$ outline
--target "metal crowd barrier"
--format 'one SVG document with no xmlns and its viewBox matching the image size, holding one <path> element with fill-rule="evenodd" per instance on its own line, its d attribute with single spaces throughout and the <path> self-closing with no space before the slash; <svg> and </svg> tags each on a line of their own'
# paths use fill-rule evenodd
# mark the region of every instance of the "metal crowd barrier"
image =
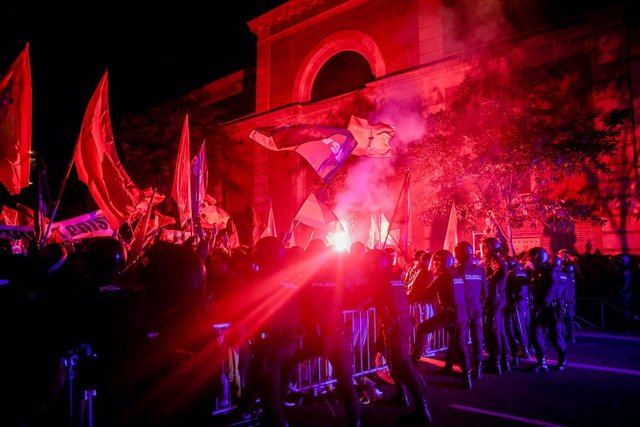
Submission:
<svg viewBox="0 0 640 427">
<path fill-rule="evenodd" d="M 374 374 L 387 368 L 386 362 L 379 352 L 376 343 L 378 339 L 378 327 L 375 307 L 361 310 L 343 310 L 343 322 L 353 348 L 353 359 L 354 379 Z M 309 393 L 316 396 L 323 390 L 336 382 L 331 365 L 326 357 L 320 356 L 303 361 L 296 366 L 292 375 L 293 382 L 289 385 L 291 391 L 297 393 Z M 224 360 L 218 391 L 215 398 L 213 415 L 223 414 L 234 408 L 230 398 L 230 383 L 229 378 L 236 378 L 238 374 L 228 371 L 236 365 L 237 357 L 229 350 L 229 360 Z M 428 335 L 425 356 L 432 356 L 436 353 L 447 349 L 448 333 L 443 329 Z M 414 322 L 414 327 L 411 339 L 415 343 L 416 328 L 419 323 L 435 315 L 433 307 L 429 304 L 415 304 L 410 307 Z M 217 331 L 218 345 L 224 346 L 224 336 L 230 324 L 218 324 L 213 327 Z"/>
</svg>

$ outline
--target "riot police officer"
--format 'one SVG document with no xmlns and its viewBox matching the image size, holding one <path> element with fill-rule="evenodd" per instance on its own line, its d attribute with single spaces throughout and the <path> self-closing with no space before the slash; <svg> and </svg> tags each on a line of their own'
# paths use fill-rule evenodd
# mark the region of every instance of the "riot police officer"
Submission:
<svg viewBox="0 0 640 427">
<path fill-rule="evenodd" d="M 486 298 L 487 286 L 487 282 L 484 270 L 479 266 L 473 262 L 473 246 L 468 241 L 460 241 L 455 248 L 455 254 L 457 262 L 456 270 L 464 279 L 464 285 L 465 301 L 469 320 L 472 343 L 472 352 L 474 368 L 472 373 L 475 378 L 480 378 L 481 374 L 481 356 L 483 339 L 482 320 L 482 304 Z"/>
<path fill-rule="evenodd" d="M 567 340 L 572 343 L 575 342 L 575 338 L 574 334 L 575 328 L 574 318 L 575 314 L 576 294 L 576 265 L 570 254 L 566 249 L 563 249 L 558 252 L 558 256 L 562 262 L 562 267 L 567 277 L 567 286 L 565 290 L 564 297 L 565 314 L 563 322 L 565 329 L 565 335 Z"/>
<path fill-rule="evenodd" d="M 331 363 L 337 383 L 338 396 L 343 402 L 350 426 L 359 426 L 361 422 L 361 410 L 353 381 L 353 348 L 348 339 L 345 326 L 342 317 L 339 289 L 336 285 L 337 277 L 337 263 L 336 254 L 321 240 L 311 240 L 306 252 L 306 265 L 301 270 L 306 272 L 307 266 L 314 267 L 309 279 L 301 283 L 300 314 L 303 328 L 302 349 L 298 356 L 299 361 L 324 354 Z"/>
<path fill-rule="evenodd" d="M 505 329 L 504 314 L 506 303 L 506 289 L 507 267 L 501 255 L 501 244 L 496 238 L 490 237 L 482 242 L 485 259 L 485 265 L 488 284 L 487 298 L 485 304 L 485 336 L 490 357 L 486 361 L 486 367 L 491 371 L 499 375 L 503 370 L 508 371 L 510 367 L 507 356 L 508 342 Z"/>
<path fill-rule="evenodd" d="M 254 293 L 263 293 L 267 297 L 278 294 L 278 299 L 273 301 L 268 311 L 274 310 L 264 319 L 260 318 L 261 324 L 253 341 L 254 367 L 254 386 L 261 398 L 265 417 L 268 425 L 279 426 L 288 426 L 282 400 L 282 380 L 286 368 L 294 357 L 298 349 L 299 305 L 297 294 L 297 285 L 285 269 L 285 249 L 281 242 L 273 236 L 261 238 L 256 244 L 254 255 L 255 267 Z"/>
<path fill-rule="evenodd" d="M 453 336 L 452 343 L 459 356 L 465 387 L 469 389 L 472 387 L 467 345 L 468 329 L 468 323 L 467 308 L 465 303 L 464 280 L 453 268 L 454 264 L 454 258 L 450 251 L 444 250 L 439 250 L 433 256 L 432 260 L 435 277 L 422 296 L 423 300 L 429 300 L 437 296 L 440 302 L 440 308 L 437 314 L 421 323 L 418 327 L 416 334 L 416 339 L 412 355 L 414 362 L 419 360 L 424 350 L 426 343 L 426 335 L 442 328 L 446 328 Z"/>
<path fill-rule="evenodd" d="M 505 313 L 505 321 L 507 334 L 512 357 L 512 362 L 515 366 L 519 365 L 519 350 L 526 359 L 530 358 L 529 351 L 529 278 L 519 261 L 511 257 L 507 257 L 507 264 L 509 269 L 507 277 L 507 303 Z"/>
<path fill-rule="evenodd" d="M 426 386 L 424 380 L 413 365 L 409 356 L 410 352 L 410 341 L 412 325 L 410 310 L 404 286 L 401 281 L 392 281 L 392 262 L 388 254 L 378 249 L 373 249 L 366 253 L 363 262 L 364 270 L 370 286 L 373 303 L 378 314 L 378 321 L 381 325 L 391 373 L 394 380 L 399 388 L 406 387 L 414 402 L 415 411 L 400 418 L 400 422 L 431 424 L 431 415 L 425 397 Z"/>
<path fill-rule="evenodd" d="M 534 267 L 531 283 L 532 305 L 532 332 L 534 340 L 534 348 L 536 353 L 537 363 L 534 367 L 534 372 L 548 371 L 545 355 L 545 336 L 548 331 L 558 355 L 558 370 L 563 370 L 566 366 L 566 346 L 562 324 L 562 297 L 567 280 L 560 267 L 553 267 L 549 262 L 549 256 L 546 250 L 540 247 L 536 247 L 529 250 L 528 255 Z"/>
</svg>

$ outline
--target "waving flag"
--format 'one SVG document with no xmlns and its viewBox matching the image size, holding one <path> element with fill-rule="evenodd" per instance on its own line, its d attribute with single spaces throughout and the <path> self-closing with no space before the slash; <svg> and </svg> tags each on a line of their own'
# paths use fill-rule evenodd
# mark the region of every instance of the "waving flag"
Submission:
<svg viewBox="0 0 640 427">
<path fill-rule="evenodd" d="M 393 150 L 389 143 L 390 139 L 394 136 L 396 131 L 394 127 L 386 124 L 380 123 L 371 126 L 366 119 L 351 116 L 348 128 L 357 142 L 357 146 L 354 150 L 352 154 L 356 156 L 379 157 L 391 157 Z"/>
<path fill-rule="evenodd" d="M 147 210 L 142 218 L 138 222 L 134 230 L 129 252 L 132 259 L 139 255 L 146 245 L 148 238 L 148 233 L 153 230 L 153 228 L 149 229 L 149 225 L 154 226 L 154 224 L 150 222 L 153 209 L 153 198 L 155 195 L 155 189 L 147 206 Z"/>
<path fill-rule="evenodd" d="M 383 247 L 389 233 L 389 222 L 384 214 L 384 213 L 379 212 L 377 213 L 372 213 L 371 216 L 370 227 L 368 239 L 367 246 L 372 249 L 379 249 Z"/>
<path fill-rule="evenodd" d="M 172 190 L 172 196 L 178 206 L 180 222 L 182 228 L 188 219 L 192 218 L 191 185 L 191 178 L 190 139 L 189 132 L 188 115 L 186 115 L 183 126 L 178 153 L 175 168 Z"/>
<path fill-rule="evenodd" d="M 74 159 L 79 179 L 87 185 L 93 198 L 100 208 L 112 229 L 116 230 L 137 211 L 137 206 L 142 197 L 142 192 L 137 188 L 124 169 L 117 155 L 110 119 L 108 100 L 108 76 L 106 71 L 87 106 L 74 155 Z"/>
<path fill-rule="evenodd" d="M 268 149 L 274 151 L 294 151 L 301 155 L 316 172 L 325 183 L 329 182 L 357 145 L 355 140 L 349 131 L 344 129 L 312 125 L 288 125 L 286 126 L 254 129 L 249 135 L 251 139 Z"/>
<path fill-rule="evenodd" d="M 443 249 L 448 250 L 452 253 L 455 253 L 454 250 L 458 242 L 457 223 L 457 216 L 455 202 L 453 202 L 450 213 L 444 242 Z"/>
<path fill-rule="evenodd" d="M 252 206 L 252 244 L 255 245 L 256 243 L 260 238 L 261 234 L 264 229 L 264 224 L 263 224 L 254 208 Z"/>
<path fill-rule="evenodd" d="M 210 229 L 214 228 L 221 229 L 227 226 L 230 217 L 227 212 L 217 206 L 216 205 L 216 201 L 214 197 L 206 194 L 200 208 L 200 218 L 202 227 L 206 229 Z"/>
<path fill-rule="evenodd" d="M 411 230 L 410 217 L 410 174 L 407 172 L 395 206 L 394 212 L 389 224 L 389 232 L 384 241 L 386 244 L 389 236 L 402 252 L 406 259 L 410 259 L 408 251 Z"/>
<path fill-rule="evenodd" d="M 194 228 L 199 237 L 204 238 L 204 235 L 202 227 L 200 223 L 200 207 L 204 200 L 208 182 L 208 172 L 205 146 L 205 142 L 203 142 L 197 155 L 191 160 L 191 188 L 192 192 L 191 199 Z"/>
<path fill-rule="evenodd" d="M 311 227 L 324 231 L 334 231 L 339 220 L 331 209 L 330 207 L 318 200 L 314 193 L 310 193 L 299 209 L 294 219 L 294 220 Z"/>
<path fill-rule="evenodd" d="M 261 233 L 260 238 L 270 236 L 277 237 L 277 231 L 274 216 L 273 206 L 271 200 L 269 202 L 269 212 L 268 216 L 267 225 L 263 232 Z"/>
<path fill-rule="evenodd" d="M 12 195 L 18 194 L 20 190 L 29 184 L 31 137 L 32 103 L 32 93 L 29 54 L 29 48 L 28 44 L 11 66 L 8 72 L 0 81 L 0 183 L 4 185 Z"/>
</svg>

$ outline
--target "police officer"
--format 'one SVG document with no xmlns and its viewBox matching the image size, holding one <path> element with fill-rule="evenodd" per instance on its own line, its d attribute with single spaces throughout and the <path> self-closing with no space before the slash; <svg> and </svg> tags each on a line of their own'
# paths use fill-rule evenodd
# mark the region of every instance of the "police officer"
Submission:
<svg viewBox="0 0 640 427">
<path fill-rule="evenodd" d="M 465 301 L 469 320 L 472 343 L 472 353 L 474 367 L 472 373 L 477 380 L 481 375 L 481 356 L 483 339 L 482 320 L 482 305 L 486 299 L 487 287 L 487 282 L 484 270 L 479 266 L 473 262 L 473 248 L 472 244 L 466 241 L 461 241 L 455 248 L 455 255 L 458 263 L 456 267 L 456 272 L 464 277 L 464 285 Z"/>
<path fill-rule="evenodd" d="M 254 293 L 263 293 L 268 298 L 276 294 L 279 298 L 271 303 L 268 311 L 275 310 L 263 319 L 257 319 L 262 323 L 253 341 L 254 367 L 254 386 L 261 398 L 265 417 L 267 424 L 280 427 L 288 426 L 282 400 L 282 379 L 286 370 L 298 349 L 299 307 L 297 296 L 297 285 L 287 273 L 285 259 L 285 250 L 281 242 L 273 236 L 261 238 L 256 244 L 254 255 L 255 267 Z"/>
<path fill-rule="evenodd" d="M 302 283 L 300 306 L 300 314 L 303 328 L 302 349 L 298 356 L 300 361 L 319 355 L 326 355 L 331 363 L 337 383 L 337 390 L 339 398 L 343 401 L 350 426 L 359 426 L 361 422 L 361 410 L 353 381 L 353 348 L 347 337 L 347 333 L 342 316 L 339 291 L 336 285 L 337 277 L 337 260 L 335 252 L 328 248 L 322 240 L 315 239 L 310 242 L 306 252 L 306 261 L 305 268 L 300 269 L 300 274 L 308 271 L 307 266 L 313 268 L 313 272 L 308 280 Z"/>
<path fill-rule="evenodd" d="M 467 308 L 465 303 L 464 280 L 453 268 L 454 264 L 454 258 L 450 251 L 444 250 L 439 250 L 433 256 L 432 260 L 435 277 L 422 296 L 424 300 L 432 299 L 437 296 L 440 302 L 440 309 L 437 314 L 421 323 L 418 327 L 412 357 L 415 363 L 420 359 L 426 344 L 426 335 L 442 328 L 446 328 L 453 337 L 452 341 L 454 350 L 458 352 L 465 386 L 469 390 L 472 386 L 467 345 L 468 329 L 468 323 Z"/>
<path fill-rule="evenodd" d="M 519 365 L 519 344 L 521 347 L 521 353 L 527 360 L 530 356 L 528 351 L 529 345 L 529 278 L 519 261 L 512 257 L 507 257 L 507 264 L 509 269 L 507 277 L 507 303 L 505 313 L 505 321 L 507 334 L 512 357 L 512 362 L 515 366 Z"/>
<path fill-rule="evenodd" d="M 399 387 L 406 387 L 414 402 L 415 410 L 411 413 L 404 415 L 399 421 L 405 423 L 418 423 L 431 424 L 431 415 L 425 397 L 426 386 L 422 377 L 417 371 L 410 358 L 410 340 L 412 329 L 412 321 L 405 289 L 402 282 L 392 280 L 392 261 L 387 253 L 378 249 L 373 249 L 366 253 L 363 262 L 364 270 L 370 286 L 373 305 L 375 306 L 381 326 L 392 377 Z"/>
<path fill-rule="evenodd" d="M 487 298 L 485 304 L 485 336 L 490 357 L 486 361 L 487 370 L 500 375 L 503 370 L 507 371 L 511 368 L 507 357 L 508 343 L 505 329 L 504 312 L 506 305 L 506 290 L 507 268 L 501 253 L 502 248 L 498 239 L 491 237 L 484 239 L 482 244 L 483 248 L 488 285 Z"/>
<path fill-rule="evenodd" d="M 576 298 L 576 265 L 567 249 L 563 249 L 558 252 L 558 256 L 562 262 L 562 267 L 567 277 L 567 286 L 565 290 L 564 297 L 565 313 L 563 323 L 564 323 L 566 339 L 571 343 L 575 343 L 575 335 L 574 337 L 575 326 L 574 322 Z"/>
<path fill-rule="evenodd" d="M 534 367 L 535 372 L 548 371 L 545 355 L 545 336 L 548 331 L 558 354 L 558 361 L 557 370 L 563 370 L 566 366 L 566 346 L 564 338 L 562 323 L 562 296 L 566 287 L 567 277 L 562 272 L 562 268 L 552 266 L 549 262 L 549 256 L 546 250 L 540 247 L 536 247 L 529 250 L 528 255 L 534 267 L 531 283 L 532 305 L 532 332 L 534 340 L 534 348 L 536 353 L 537 363 Z"/>
</svg>

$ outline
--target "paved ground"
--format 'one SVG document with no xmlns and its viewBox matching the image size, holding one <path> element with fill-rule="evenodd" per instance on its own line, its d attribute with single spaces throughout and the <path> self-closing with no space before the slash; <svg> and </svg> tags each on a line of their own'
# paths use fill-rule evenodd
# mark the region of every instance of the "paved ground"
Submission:
<svg viewBox="0 0 640 427">
<path fill-rule="evenodd" d="M 501 376 L 485 375 L 471 391 L 461 389 L 461 378 L 436 376 L 434 372 L 442 362 L 434 358 L 421 362 L 420 370 L 424 375 L 429 386 L 429 398 L 435 425 L 448 426 L 506 426 L 527 425 L 550 426 L 569 425 L 573 426 L 594 425 L 613 426 L 640 425 L 640 337 L 616 335 L 583 333 L 578 336 L 577 343 L 570 345 L 569 364 L 567 371 L 535 375 L 526 370 L 534 361 L 529 361 L 509 373 Z M 292 426 L 332 426 L 345 425 L 340 404 L 333 403 L 338 417 L 331 416 L 324 402 L 312 402 L 289 410 Z M 364 426 L 396 426 L 396 418 L 405 411 L 382 402 L 364 406 Z M 388 394 L 392 392 L 392 388 L 382 383 L 381 388 Z M 555 359 L 554 351 L 550 349 L 549 359 Z"/>
</svg>

